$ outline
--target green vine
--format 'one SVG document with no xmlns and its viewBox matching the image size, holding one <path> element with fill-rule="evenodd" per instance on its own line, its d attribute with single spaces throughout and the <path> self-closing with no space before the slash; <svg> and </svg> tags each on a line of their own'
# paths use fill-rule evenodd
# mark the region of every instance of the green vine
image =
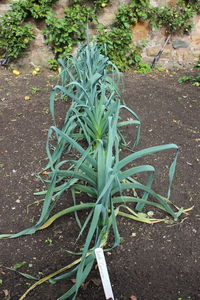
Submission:
<svg viewBox="0 0 200 300">
<path fill-rule="evenodd" d="M 105 7 L 109 4 L 110 0 L 94 0 L 94 2 L 93 0 L 91 4 L 90 2 L 90 6 L 92 6 L 96 13 L 100 11 L 98 10 L 100 10 Z M 81 5 L 87 5 L 88 3 L 88 1 L 86 0 L 71 0 L 71 6 L 78 4 Z"/>
<path fill-rule="evenodd" d="M 59 18 L 55 16 L 52 12 L 48 13 L 46 20 L 46 26 L 43 31 L 47 44 L 51 45 L 52 48 L 57 57 L 61 55 L 65 55 L 71 53 L 73 46 L 77 45 L 79 41 L 85 40 L 85 31 L 86 33 L 85 26 L 87 23 L 95 20 L 95 13 L 93 9 L 88 7 L 84 5 L 80 6 L 79 4 L 76 4 L 71 7 L 65 9 L 64 18 Z"/>
<path fill-rule="evenodd" d="M 16 5 L 12 5 L 14 9 L 8 12 L 2 17 L 2 21 L 0 24 L 0 52 L 1 56 L 6 57 L 4 56 L 10 57 L 17 58 L 21 53 L 28 45 L 31 40 L 35 38 L 35 36 L 33 32 L 33 28 L 29 25 L 27 24 L 23 24 L 24 20 L 27 16 L 27 12 L 24 10 L 20 9 L 20 7 L 16 7 Z"/>
<path fill-rule="evenodd" d="M 80 41 L 85 40 L 85 32 L 86 24 L 90 22 L 97 24 L 99 10 L 104 8 L 109 4 L 110 0 L 96 0 L 92 1 L 84 0 L 71 0 L 69 7 L 66 7 L 63 19 L 56 17 L 52 9 L 52 5 L 58 0 L 20 0 L 11 4 L 10 10 L 0 18 L 0 56 L 3 57 L 17 58 L 29 45 L 31 40 L 35 39 L 34 29 L 25 22 L 31 18 L 43 20 L 46 25 L 43 32 L 46 42 L 52 49 L 56 58 L 64 56 L 72 52 L 73 47 Z M 141 59 L 141 50 L 144 44 L 132 45 L 132 36 L 131 27 L 139 22 L 148 21 L 149 25 L 155 28 L 165 27 L 166 32 L 173 34 L 176 33 L 187 33 L 192 29 L 192 24 L 191 20 L 195 13 L 200 13 L 200 4 L 199 0 L 180 0 L 175 4 L 170 7 L 166 6 L 162 7 L 153 7 L 148 0 L 131 0 L 129 5 L 122 4 L 119 8 L 116 14 L 114 23 L 111 28 L 98 25 L 97 34 L 96 39 L 100 45 L 104 45 L 102 48 L 102 53 L 107 55 L 118 67 L 122 72 L 134 66 L 139 66 Z"/>
<path fill-rule="evenodd" d="M 194 10 L 191 6 L 183 5 L 181 6 L 175 5 L 170 8 L 168 7 L 151 7 L 149 11 L 149 16 L 150 14 L 149 21 L 150 25 L 155 28 L 165 27 L 167 32 L 175 34 L 176 33 L 187 33 L 191 30 L 193 25 L 191 21 L 191 19 L 194 15 L 195 11 Z"/>
<path fill-rule="evenodd" d="M 122 4 L 116 15 L 116 25 L 121 28 L 129 28 L 136 23 L 141 22 L 147 20 L 152 27 L 156 28 L 165 27 L 168 33 L 186 33 L 190 31 L 192 27 L 191 19 L 194 15 L 199 9 L 200 4 L 195 0 L 192 3 L 188 1 L 181 0 L 176 4 L 170 7 L 166 6 L 162 7 L 154 7 L 150 4 L 149 0 L 132 0 L 129 5 Z"/>
<path fill-rule="evenodd" d="M 11 9 L 0 18 L 1 22 L 0 23 L 0 56 L 5 57 L 15 58 L 19 57 L 22 51 L 27 48 L 31 40 L 35 38 L 34 30 L 31 25 L 24 23 L 28 17 L 32 17 L 36 19 L 46 18 L 47 14 L 51 9 L 51 5 L 57 0 L 31 0 L 27 1 L 23 0 L 18 1 L 11 4 Z"/>
<path fill-rule="evenodd" d="M 116 26 L 122 28 L 126 28 L 126 29 L 135 24 L 142 21 L 147 20 L 148 16 L 149 8 L 149 0 L 132 0 L 130 5 L 127 5 L 123 4 L 120 6 L 116 15 Z"/>
<path fill-rule="evenodd" d="M 178 5 L 184 4 L 189 7 L 190 7 L 198 14 L 200 14 L 200 1 L 198 0 L 179 0 L 178 4 L 180 4 Z"/>
<path fill-rule="evenodd" d="M 137 65 L 141 59 L 141 50 L 144 45 L 144 43 L 136 46 L 132 45 L 132 34 L 130 30 L 116 27 L 110 30 L 107 30 L 107 27 L 99 26 L 99 32 L 96 38 L 97 42 L 102 48 L 102 53 L 107 56 L 108 56 L 111 61 L 122 71 L 126 71 L 132 67 Z"/>
</svg>

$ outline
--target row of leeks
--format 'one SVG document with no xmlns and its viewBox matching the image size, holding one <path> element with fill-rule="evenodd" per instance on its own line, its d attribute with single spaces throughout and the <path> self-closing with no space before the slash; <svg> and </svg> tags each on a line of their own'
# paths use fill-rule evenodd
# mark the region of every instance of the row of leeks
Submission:
<svg viewBox="0 0 200 300">
<path fill-rule="evenodd" d="M 48 158 L 48 164 L 44 170 L 48 170 L 48 189 L 37 194 L 44 195 L 44 200 L 41 215 L 36 225 L 15 234 L 2 234 L 0 237 L 8 237 L 13 238 L 28 234 L 33 234 L 38 230 L 42 230 L 46 228 L 59 218 L 70 213 L 75 213 L 75 218 L 80 228 L 79 237 L 85 232 L 86 237 L 84 247 L 79 258 L 67 266 L 41 279 L 31 286 L 20 299 L 24 299 L 29 292 L 37 286 L 48 280 L 52 283 L 71 276 L 76 276 L 75 282 L 67 292 L 57 299 L 62 300 L 71 297 L 75 300 L 79 289 L 89 274 L 95 262 L 94 249 L 100 247 L 105 248 L 111 229 L 114 234 L 113 248 L 121 242 L 117 224 L 117 217 L 121 216 L 151 224 L 161 221 L 160 219 L 150 218 L 140 213 L 146 204 L 170 214 L 175 221 L 185 211 L 181 209 L 174 209 L 170 200 L 170 190 L 175 170 L 178 153 L 178 147 L 174 144 L 162 145 L 148 148 L 138 151 L 132 151 L 138 143 L 140 134 L 140 119 L 133 111 L 124 104 L 119 91 L 120 75 L 116 67 L 104 56 L 100 52 L 97 45 L 91 42 L 85 45 L 81 45 L 75 57 L 70 57 L 66 60 L 60 60 L 61 70 L 61 84 L 54 87 L 50 99 L 50 110 L 55 120 L 54 106 L 56 97 L 60 94 L 67 97 L 72 102 L 66 114 L 62 130 L 55 125 L 50 127 L 46 146 Z M 166 197 L 161 196 L 151 188 L 155 177 L 155 168 L 150 165 L 136 165 L 139 158 L 170 149 L 175 150 L 175 156 L 169 170 L 169 185 L 168 192 Z M 67 190 L 71 190 L 73 202 L 72 206 L 52 215 L 52 211 L 60 197 Z M 133 141 L 131 146 L 126 141 L 121 130 L 125 126 L 133 126 Z M 130 120 L 123 121 L 119 113 L 125 108 L 131 115 Z M 120 153 L 123 146 L 131 147 L 131 153 L 122 159 Z M 139 182 L 135 176 L 140 173 L 148 174 L 146 184 Z M 88 203 L 81 203 L 76 197 L 81 193 L 85 193 L 88 199 Z M 82 225 L 77 212 L 87 210 L 88 213 Z M 128 196 L 126 191 L 131 189 L 133 192 L 132 196 Z M 135 205 L 134 209 L 129 206 L 130 202 Z M 52 139 L 55 145 L 52 150 Z M 130 164 L 135 166 L 129 168 Z"/>
</svg>

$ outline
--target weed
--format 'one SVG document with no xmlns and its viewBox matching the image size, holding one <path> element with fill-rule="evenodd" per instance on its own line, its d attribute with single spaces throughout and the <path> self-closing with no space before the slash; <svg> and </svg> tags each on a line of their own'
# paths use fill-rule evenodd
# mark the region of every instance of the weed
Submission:
<svg viewBox="0 0 200 300">
<path fill-rule="evenodd" d="M 150 65 L 147 64 L 143 62 L 139 62 L 138 64 L 135 72 L 137 73 L 141 73 L 143 74 L 151 72 L 152 70 L 150 66 Z"/>
<path fill-rule="evenodd" d="M 53 244 L 53 240 L 49 238 L 48 237 L 45 241 L 45 243 L 49 243 L 47 244 L 52 245 Z"/>
<path fill-rule="evenodd" d="M 197 74 L 193 76 L 183 76 L 179 78 L 178 82 L 181 83 L 189 82 L 196 86 L 200 86 L 200 58 L 199 56 L 199 60 L 198 63 L 193 67 L 196 68 L 198 70 Z"/>
<path fill-rule="evenodd" d="M 57 71 L 59 67 L 59 64 L 57 60 L 55 59 L 50 59 L 48 60 L 49 68 L 51 71 Z"/>
<path fill-rule="evenodd" d="M 43 115 L 44 114 L 48 114 L 49 112 L 49 108 L 48 107 L 44 107 L 42 110 Z"/>
<path fill-rule="evenodd" d="M 33 95 L 37 93 L 37 91 L 38 93 L 40 89 L 36 87 L 32 87 L 31 90 L 31 94 Z"/>
</svg>

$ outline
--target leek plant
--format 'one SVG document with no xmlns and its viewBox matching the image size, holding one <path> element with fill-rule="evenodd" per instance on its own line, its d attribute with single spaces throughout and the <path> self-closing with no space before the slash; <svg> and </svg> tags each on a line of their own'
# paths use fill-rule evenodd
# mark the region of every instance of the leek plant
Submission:
<svg viewBox="0 0 200 300">
<path fill-rule="evenodd" d="M 36 225 L 15 234 L 5 234 L 0 236 L 13 238 L 26 234 L 30 234 L 48 227 L 59 218 L 70 213 L 75 213 L 75 218 L 80 229 L 78 238 L 84 233 L 86 237 L 84 247 L 79 258 L 67 266 L 43 278 L 32 285 L 20 299 L 24 299 L 32 289 L 48 280 L 52 283 L 71 276 L 76 276 L 76 281 L 66 293 L 57 299 L 62 300 L 72 297 L 75 299 L 79 289 L 89 274 L 95 262 L 94 250 L 99 247 L 105 249 L 111 229 L 114 234 L 114 240 L 111 248 L 117 246 L 121 241 L 116 219 L 120 215 L 134 220 L 151 224 L 162 221 L 163 219 L 151 218 L 140 213 L 147 204 L 170 215 L 175 221 L 186 210 L 175 208 L 170 201 L 170 190 L 174 174 L 179 148 L 174 144 L 162 145 L 135 151 L 134 147 L 138 144 L 140 133 L 140 119 L 131 109 L 126 106 L 121 97 L 118 86 L 120 82 L 120 75 L 116 68 L 105 56 L 101 55 L 97 45 L 88 43 L 80 48 L 76 56 L 70 58 L 66 61 L 60 59 L 61 69 L 61 83 L 53 89 L 50 100 L 51 113 L 55 120 L 54 108 L 55 97 L 59 94 L 69 97 L 70 107 L 66 114 L 63 126 L 60 130 L 55 124 L 49 129 L 46 147 L 49 160 L 45 170 L 48 170 L 47 189 L 36 194 L 44 196 L 44 200 L 41 215 Z M 137 165 L 137 159 L 163 151 L 173 149 L 176 153 L 169 169 L 169 187 L 166 197 L 159 194 L 152 188 L 155 177 L 155 168 L 150 165 Z M 124 146 L 128 146 L 120 129 L 124 126 L 134 126 L 136 130 L 131 148 L 130 154 L 122 159 L 120 153 Z M 73 201 L 71 206 L 53 215 L 52 211 L 62 195 L 70 189 Z M 123 108 L 130 112 L 132 119 L 123 121 L 120 113 Z M 139 181 L 135 175 L 142 173 L 148 174 L 146 184 Z M 76 195 L 85 193 L 88 199 L 88 203 L 81 203 Z M 78 211 L 89 211 L 83 222 L 79 219 Z M 127 190 L 132 190 L 132 195 L 127 196 Z M 52 152 L 52 139 L 54 143 Z"/>
</svg>

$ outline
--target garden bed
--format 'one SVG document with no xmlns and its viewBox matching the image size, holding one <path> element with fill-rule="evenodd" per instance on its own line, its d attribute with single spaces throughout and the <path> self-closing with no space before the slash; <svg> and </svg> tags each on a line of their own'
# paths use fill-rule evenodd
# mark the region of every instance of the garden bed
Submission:
<svg viewBox="0 0 200 300">
<path fill-rule="evenodd" d="M 126 104 L 140 116 L 142 126 L 141 141 L 137 149 L 168 143 L 175 143 L 179 146 L 181 151 L 178 161 L 171 197 L 177 206 L 187 208 L 194 206 L 193 210 L 188 215 L 183 215 L 177 223 L 170 222 L 151 225 L 128 221 L 122 218 L 118 218 L 120 234 L 124 242 L 110 252 L 106 256 L 114 293 L 117 299 L 129 299 L 133 294 L 139 300 L 155 300 L 200 299 L 200 273 L 199 269 L 200 247 L 199 235 L 200 213 L 199 203 L 200 163 L 199 159 L 200 143 L 199 117 L 200 111 L 199 100 L 199 88 L 189 84 L 183 85 L 178 83 L 178 78 L 184 73 L 168 72 L 161 73 L 141 74 L 129 73 L 124 75 L 125 90 L 124 97 Z M 49 98 L 51 87 L 57 80 L 52 73 L 41 72 L 38 76 L 22 73 L 18 78 L 9 71 L 2 68 L 0 75 L 0 124 L 1 128 L 0 139 L 0 162 L 1 182 L 0 197 L 1 201 L 0 222 L 0 233 L 6 233 L 17 232 L 34 224 L 39 217 L 41 204 L 29 205 L 41 198 L 33 196 L 34 192 L 42 189 L 43 183 L 35 176 L 47 164 L 45 146 L 48 128 L 53 122 L 49 113 Z M 64 250 L 79 250 L 84 240 L 75 245 L 75 240 L 79 230 L 74 221 L 74 215 L 59 218 L 50 228 L 30 236 L 24 236 L 16 239 L 0 240 L 0 299 L 18 299 L 32 282 L 14 271 L 4 268 L 16 266 L 18 262 L 27 262 L 18 271 L 41 277 L 55 271 L 71 262 L 75 258 Z M 26 297 L 30 300 L 55 299 L 64 293 L 71 284 L 71 280 L 63 280 L 54 285 L 46 283 L 38 287 Z M 93 270 L 88 279 L 87 284 L 82 287 L 77 297 L 81 300 L 103 300 L 104 296 L 99 277 L 98 270 Z M 155 188 L 162 194 L 166 192 L 169 157 L 163 153 L 144 160 L 158 166 L 158 180 Z M 57 106 L 58 113 L 61 123 L 67 103 L 58 101 Z M 65 208 L 73 203 L 70 195 L 65 195 L 59 207 Z M 30 100 L 25 100 L 25 96 L 29 96 Z"/>
</svg>

